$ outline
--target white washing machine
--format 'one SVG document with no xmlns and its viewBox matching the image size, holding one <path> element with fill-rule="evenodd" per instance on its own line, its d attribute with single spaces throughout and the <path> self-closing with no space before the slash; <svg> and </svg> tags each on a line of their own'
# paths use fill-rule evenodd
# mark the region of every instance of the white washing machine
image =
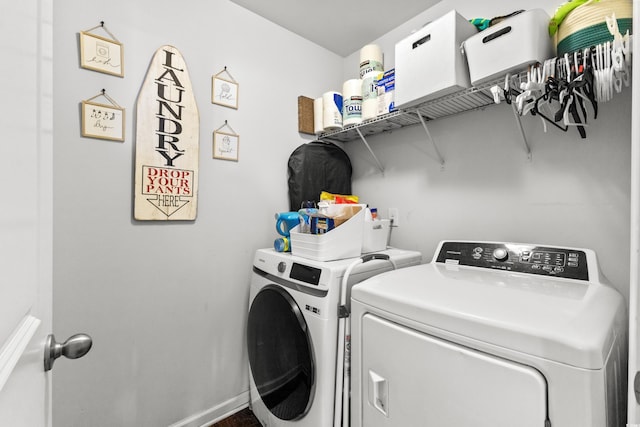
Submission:
<svg viewBox="0 0 640 427">
<path fill-rule="evenodd" d="M 352 290 L 352 390 L 351 413 L 352 427 L 407 426 L 462 427 L 623 427 L 626 419 L 627 321 L 625 304 L 620 294 L 606 283 L 599 269 L 595 253 L 590 250 L 507 243 L 441 241 L 431 263 L 383 274 L 356 285 Z"/>
<path fill-rule="evenodd" d="M 340 421 L 342 414 L 334 417 L 335 407 L 341 412 L 341 396 L 336 399 L 336 389 L 341 390 L 339 385 L 343 366 L 337 362 L 340 344 L 345 342 L 339 339 L 339 307 L 341 300 L 348 305 L 348 293 L 341 295 L 343 276 L 347 273 L 346 290 L 355 283 L 385 271 L 410 266 L 421 264 L 420 252 L 391 249 L 357 258 L 326 262 L 315 261 L 268 249 L 260 249 L 255 253 L 252 276 L 247 331 L 250 379 L 250 395 L 252 411 L 264 426 L 329 427 Z"/>
</svg>

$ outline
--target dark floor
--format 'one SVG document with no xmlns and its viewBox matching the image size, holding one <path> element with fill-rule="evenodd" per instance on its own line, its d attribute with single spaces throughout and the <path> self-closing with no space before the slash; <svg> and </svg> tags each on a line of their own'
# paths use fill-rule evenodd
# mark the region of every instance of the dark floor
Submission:
<svg viewBox="0 0 640 427">
<path fill-rule="evenodd" d="M 260 423 L 253 414 L 249 408 L 246 408 L 229 417 L 210 426 L 211 427 L 261 427 Z"/>
</svg>

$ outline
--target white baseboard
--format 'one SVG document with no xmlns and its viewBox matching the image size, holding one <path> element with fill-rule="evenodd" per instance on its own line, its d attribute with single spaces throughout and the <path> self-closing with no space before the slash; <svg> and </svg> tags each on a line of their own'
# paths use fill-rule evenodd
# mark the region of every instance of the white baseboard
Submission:
<svg viewBox="0 0 640 427">
<path fill-rule="evenodd" d="M 211 408 L 204 410 L 199 413 L 192 415 L 167 427 L 207 427 L 214 423 L 218 422 L 239 411 L 249 406 L 249 392 L 247 391 L 236 396 Z"/>
</svg>

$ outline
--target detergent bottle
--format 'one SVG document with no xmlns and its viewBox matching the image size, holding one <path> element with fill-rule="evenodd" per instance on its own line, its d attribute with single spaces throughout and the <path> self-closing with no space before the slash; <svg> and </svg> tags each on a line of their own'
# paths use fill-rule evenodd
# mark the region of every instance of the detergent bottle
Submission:
<svg viewBox="0 0 640 427">
<path fill-rule="evenodd" d="M 275 213 L 276 225 L 276 230 L 280 235 L 288 238 L 290 235 L 290 230 L 297 226 L 300 222 L 300 216 L 298 212 L 285 212 L 281 213 Z"/>
<path fill-rule="evenodd" d="M 274 249 L 278 252 L 290 252 L 291 248 L 289 238 L 285 237 L 280 237 L 274 240 Z"/>
<path fill-rule="evenodd" d="M 300 218 L 300 232 L 305 233 L 310 233 L 310 217 L 318 213 L 318 209 L 314 208 L 303 208 L 298 211 Z"/>
</svg>

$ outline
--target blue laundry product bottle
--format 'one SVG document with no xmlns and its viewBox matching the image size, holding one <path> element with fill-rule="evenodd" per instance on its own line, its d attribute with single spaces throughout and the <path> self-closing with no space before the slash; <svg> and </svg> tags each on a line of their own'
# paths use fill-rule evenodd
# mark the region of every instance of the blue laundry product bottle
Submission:
<svg viewBox="0 0 640 427">
<path fill-rule="evenodd" d="M 317 214 L 319 212 L 317 208 L 303 208 L 298 211 L 299 215 L 308 216 L 313 214 Z"/>
<path fill-rule="evenodd" d="M 332 218 L 321 216 L 311 216 L 311 225 L 310 230 L 311 234 L 324 234 L 330 231 L 335 228 L 334 218 Z"/>
<path fill-rule="evenodd" d="M 277 233 L 285 237 L 290 237 L 290 230 L 294 228 L 300 224 L 300 214 L 297 212 L 283 212 L 281 213 L 275 213 L 276 224 L 275 225 Z"/>
<path fill-rule="evenodd" d="M 285 237 L 281 237 L 274 240 L 274 249 L 278 252 L 289 252 L 291 251 L 290 242 L 289 238 Z"/>
<path fill-rule="evenodd" d="M 314 215 L 318 213 L 318 209 L 314 208 L 303 208 L 298 211 L 300 218 L 300 232 L 305 233 L 310 233 L 310 216 Z"/>
</svg>

